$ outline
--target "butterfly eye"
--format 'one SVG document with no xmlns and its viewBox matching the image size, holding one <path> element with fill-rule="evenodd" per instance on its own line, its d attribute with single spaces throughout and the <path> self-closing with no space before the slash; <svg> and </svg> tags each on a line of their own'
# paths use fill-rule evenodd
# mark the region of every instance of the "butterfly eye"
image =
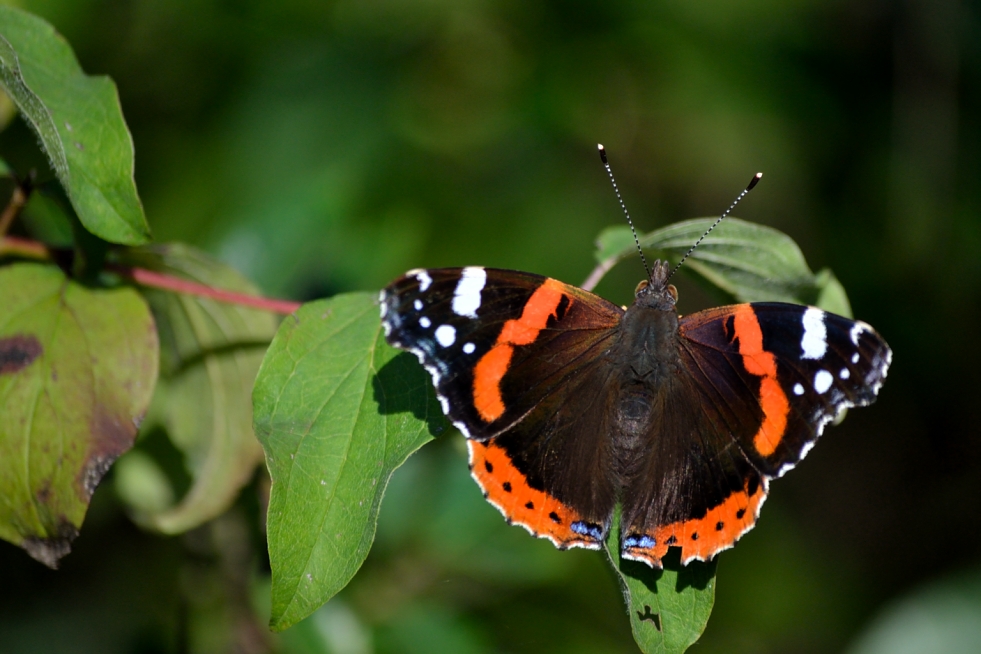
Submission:
<svg viewBox="0 0 981 654">
<path fill-rule="evenodd" d="M 677 302 L 678 296 L 678 292 L 675 286 L 669 284 L 667 287 L 667 291 L 670 296 Z"/>
<path fill-rule="evenodd" d="M 635 289 L 635 296 L 640 294 L 643 290 L 647 288 L 649 284 L 649 280 L 641 280 Z"/>
</svg>

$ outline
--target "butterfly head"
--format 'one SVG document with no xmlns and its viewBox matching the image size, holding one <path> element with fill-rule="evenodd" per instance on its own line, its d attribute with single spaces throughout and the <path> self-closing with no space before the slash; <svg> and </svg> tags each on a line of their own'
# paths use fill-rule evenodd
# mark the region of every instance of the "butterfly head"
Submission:
<svg viewBox="0 0 981 654">
<path fill-rule="evenodd" d="M 672 271 L 667 261 L 656 260 L 653 264 L 649 280 L 642 280 L 635 289 L 635 303 L 642 306 L 664 311 L 674 310 L 678 295 L 676 286 L 666 283 Z"/>
</svg>

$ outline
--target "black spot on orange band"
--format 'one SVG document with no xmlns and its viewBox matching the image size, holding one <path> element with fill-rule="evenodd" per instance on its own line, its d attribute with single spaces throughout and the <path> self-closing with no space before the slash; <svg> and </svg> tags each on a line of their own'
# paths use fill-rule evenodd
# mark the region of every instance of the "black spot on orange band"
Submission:
<svg viewBox="0 0 981 654">
<path fill-rule="evenodd" d="M 702 517 L 673 523 L 655 528 L 652 534 L 637 534 L 631 540 L 634 545 L 624 547 L 623 555 L 628 558 L 643 561 L 656 568 L 661 568 L 661 560 L 666 554 L 670 546 L 680 545 L 682 550 L 682 562 L 686 564 L 692 560 L 708 560 L 719 552 L 730 547 L 754 525 L 760 507 L 766 496 L 766 485 L 754 478 L 747 481 L 742 491 L 733 492 L 722 503 L 711 509 Z"/>
<path fill-rule="evenodd" d="M 543 492 L 530 487 L 525 477 L 513 464 L 506 451 L 492 440 L 486 443 L 468 440 L 472 474 L 489 502 L 501 511 L 509 522 L 520 525 L 536 536 L 550 539 L 558 548 L 581 547 L 597 549 L 602 545 L 603 530 L 591 525 L 586 529 L 581 516 L 569 507 Z M 576 525 L 580 526 L 577 532 Z"/>
</svg>

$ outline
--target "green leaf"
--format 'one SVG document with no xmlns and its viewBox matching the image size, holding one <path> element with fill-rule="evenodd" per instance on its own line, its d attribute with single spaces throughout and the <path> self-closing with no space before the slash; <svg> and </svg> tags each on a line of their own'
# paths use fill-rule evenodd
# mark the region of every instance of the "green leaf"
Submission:
<svg viewBox="0 0 981 654">
<path fill-rule="evenodd" d="M 845 289 L 830 270 L 826 268 L 815 274 L 815 282 L 819 292 L 815 305 L 832 313 L 851 318 L 853 314 Z"/>
<path fill-rule="evenodd" d="M 165 473 L 154 459 L 146 453 L 135 449 L 129 451 L 116 462 L 114 472 L 114 484 L 118 495 L 132 507 L 139 511 L 146 513 L 160 512 L 169 508 L 174 502 L 172 486 Z"/>
<path fill-rule="evenodd" d="M 67 280 L 57 266 L 24 263 L 0 268 L 0 417 L 0 537 L 25 548 L 31 556 L 54 568 L 67 552 L 82 523 L 93 491 L 115 459 L 132 445 L 138 425 L 150 401 L 158 371 L 158 338 L 150 312 L 144 300 L 133 289 L 93 290 Z"/>
<path fill-rule="evenodd" d="M 664 570 L 655 570 L 643 563 L 621 559 L 619 543 L 619 511 L 618 507 L 605 546 L 610 560 L 620 579 L 628 609 L 634 639 L 645 654 L 673 654 L 683 652 L 699 638 L 706 627 L 714 602 L 717 559 L 707 562 L 694 561 L 685 566 L 680 564 L 680 550 L 673 547 L 663 561 Z"/>
<path fill-rule="evenodd" d="M 273 583 L 271 626 L 280 631 L 305 617 L 343 588 L 360 568 L 373 541 L 380 503 L 392 472 L 413 452 L 446 427 L 428 376 L 412 356 L 389 347 L 384 341 L 377 302 L 373 295 L 355 293 L 307 304 L 283 322 L 262 364 L 253 395 L 256 432 L 265 449 L 272 484 L 267 523 L 267 535 Z"/>
<path fill-rule="evenodd" d="M 759 301 L 780 301 L 819 306 L 833 312 L 848 316 L 850 311 L 846 294 L 831 272 L 812 273 L 798 247 L 790 237 L 772 228 L 743 221 L 736 218 L 728 218 L 715 229 L 690 256 L 680 271 L 695 275 L 740 302 Z M 642 236 L 639 240 L 646 251 L 661 259 L 678 261 L 714 222 L 715 218 L 700 218 L 677 223 Z M 604 230 L 599 237 L 596 258 L 600 264 L 591 279 L 593 287 L 599 277 L 620 261 L 637 253 L 629 227 L 615 227 Z"/>
<path fill-rule="evenodd" d="M 50 247 L 59 248 L 71 248 L 74 242 L 72 230 L 72 223 L 63 204 L 56 198 L 49 196 L 43 189 L 35 189 L 31 194 L 18 219 L 30 236 Z"/>
<path fill-rule="evenodd" d="M 161 423 L 174 445 L 182 452 L 194 484 L 178 504 L 150 512 L 137 495 L 123 495 L 135 512 L 134 518 L 146 526 L 171 534 L 189 530 L 223 513 L 235 499 L 242 487 L 250 480 L 263 455 L 252 428 L 252 387 L 266 348 L 276 332 L 278 319 L 271 313 L 195 296 L 147 289 L 145 294 L 156 318 L 161 339 L 161 383 L 150 414 Z M 182 243 L 131 249 L 121 256 L 121 262 L 216 288 L 253 294 L 258 291 L 235 270 Z"/>
<path fill-rule="evenodd" d="M 39 138 L 41 145 L 83 225 L 92 233 L 107 241 L 136 246 L 151 239 L 133 176 L 134 154 L 132 140 L 123 117 L 115 85 L 107 76 L 85 76 L 67 42 L 44 20 L 18 9 L 0 5 L 0 83 Z"/>
</svg>

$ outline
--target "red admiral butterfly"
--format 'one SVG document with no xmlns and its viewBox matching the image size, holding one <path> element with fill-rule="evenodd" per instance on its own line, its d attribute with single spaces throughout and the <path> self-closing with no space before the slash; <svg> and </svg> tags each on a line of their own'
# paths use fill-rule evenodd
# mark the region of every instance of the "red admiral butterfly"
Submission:
<svg viewBox="0 0 981 654">
<path fill-rule="evenodd" d="M 444 412 L 468 440 L 471 473 L 488 499 L 508 520 L 561 547 L 601 548 L 617 501 L 622 505 L 620 545 L 622 556 L 659 568 L 670 546 L 680 547 L 682 563 L 708 559 L 730 546 L 755 525 L 771 479 L 781 476 L 805 456 L 827 424 L 845 408 L 873 403 L 891 362 L 891 350 L 871 326 L 810 307 L 779 303 L 752 303 L 714 308 L 680 318 L 675 309 L 677 294 L 667 262 L 656 261 L 649 276 L 636 287 L 634 303 L 625 310 L 585 290 L 530 273 L 474 267 L 410 271 L 380 292 L 381 316 L 389 344 L 413 352 L 431 374 Z"/>
</svg>

